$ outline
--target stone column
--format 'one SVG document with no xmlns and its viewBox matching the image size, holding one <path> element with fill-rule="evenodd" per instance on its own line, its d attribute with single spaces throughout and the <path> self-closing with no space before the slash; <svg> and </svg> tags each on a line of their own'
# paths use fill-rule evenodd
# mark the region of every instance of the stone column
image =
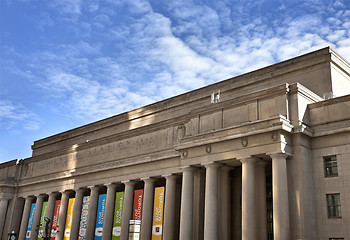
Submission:
<svg viewBox="0 0 350 240">
<path fill-rule="evenodd" d="M 255 172 L 256 180 L 256 221 L 257 231 L 256 233 L 260 240 L 267 240 L 267 213 L 266 192 L 266 175 L 265 170 L 266 162 L 262 161 L 258 161 L 256 164 Z"/>
<path fill-rule="evenodd" d="M 242 240 L 253 240 L 257 239 L 256 236 L 256 232 L 255 209 L 255 158 L 246 158 L 240 160 L 242 163 Z"/>
<path fill-rule="evenodd" d="M 273 154 L 269 156 L 272 158 L 272 178 L 273 200 L 273 217 L 274 235 L 274 239 L 286 240 L 290 240 L 289 209 L 288 194 L 287 171 L 286 161 L 287 155 L 285 154 L 279 153 L 277 154 Z"/>
<path fill-rule="evenodd" d="M 37 240 L 38 234 L 39 225 L 40 221 L 43 204 L 43 202 L 45 197 L 46 196 L 41 194 L 37 196 L 36 204 L 35 209 L 33 221 L 32 230 L 30 237 L 30 240 Z"/>
<path fill-rule="evenodd" d="M 49 193 L 48 204 L 47 208 L 46 217 L 50 219 L 50 226 L 52 223 L 54 210 L 55 204 L 58 194 L 57 192 L 52 192 L 54 193 Z"/>
<path fill-rule="evenodd" d="M 176 202 L 176 181 L 178 177 L 179 176 L 173 175 L 165 175 L 166 180 L 165 195 L 164 217 L 163 232 L 163 239 L 166 240 L 175 240 L 175 222 L 176 214 L 175 210 Z"/>
<path fill-rule="evenodd" d="M 61 200 L 61 204 L 59 214 L 58 227 L 58 231 L 56 236 L 56 240 L 63 240 L 64 236 L 65 227 L 67 212 L 69 197 L 69 196 L 71 193 L 71 191 L 67 190 L 69 191 L 64 191 L 62 194 Z"/>
<path fill-rule="evenodd" d="M 103 240 L 108 240 L 112 239 L 112 233 L 113 223 L 114 211 L 115 203 L 116 191 L 117 185 L 110 183 L 111 184 L 106 184 L 107 188 L 106 205 L 105 211 L 103 228 L 102 237 Z"/>
<path fill-rule="evenodd" d="M 8 196 L 9 201 L 8 204 L 7 208 L 6 219 L 3 230 L 2 237 L 0 236 L 1 239 L 7 239 L 9 233 L 13 231 L 17 234 L 17 238 L 18 237 L 20 226 L 21 221 L 24 208 L 25 199 L 22 197 L 12 196 Z"/>
<path fill-rule="evenodd" d="M 223 240 L 229 240 L 230 236 L 230 210 L 231 212 L 230 203 L 230 194 L 231 190 L 230 185 L 230 178 L 229 173 L 232 168 L 228 166 L 224 166 L 220 168 L 220 172 L 219 185 L 218 190 L 219 188 L 219 203 L 218 205 L 219 217 L 218 221 L 219 231 L 218 239 Z"/>
<path fill-rule="evenodd" d="M 21 222 L 20 229 L 18 237 L 18 240 L 25 240 L 26 236 L 27 229 L 28 225 L 29 218 L 30 216 L 31 206 L 34 200 L 34 197 L 32 196 L 30 196 L 25 198 L 25 204 L 22 216 Z"/>
<path fill-rule="evenodd" d="M 135 182 L 131 181 L 123 181 L 122 184 L 123 182 L 125 186 L 124 197 L 123 212 L 122 219 L 121 240 L 128 240 L 129 222 L 132 218 L 132 210 L 133 204 L 134 188 Z"/>
<path fill-rule="evenodd" d="M 80 220 L 82 208 L 82 203 L 85 189 L 75 189 L 75 197 L 72 222 L 70 237 L 71 240 L 75 240 L 78 239 L 80 223 Z"/>
<path fill-rule="evenodd" d="M 154 187 L 155 179 L 151 178 L 143 178 L 145 179 L 140 179 L 144 181 L 144 194 L 142 211 L 141 230 L 141 240 L 150 240 L 152 235 L 152 219 L 153 211 L 154 191 Z"/>
<path fill-rule="evenodd" d="M 91 190 L 90 199 L 90 203 L 88 211 L 87 227 L 86 234 L 86 239 L 94 239 L 96 223 L 97 212 L 98 204 L 99 192 L 101 187 L 99 186 L 93 186 L 89 187 Z"/>
<path fill-rule="evenodd" d="M 218 169 L 221 165 L 211 162 L 213 163 L 205 164 L 206 172 L 205 196 L 204 227 L 204 240 L 218 240 Z"/>
<path fill-rule="evenodd" d="M 5 223 L 6 216 L 9 200 L 10 199 L 2 198 L 0 201 L 0 236 L 2 236 Z"/>
<path fill-rule="evenodd" d="M 180 240 L 190 240 L 192 239 L 193 217 L 193 202 L 194 172 L 194 168 L 192 167 L 186 167 L 183 169 L 182 188 L 181 202 L 180 219 Z"/>
</svg>

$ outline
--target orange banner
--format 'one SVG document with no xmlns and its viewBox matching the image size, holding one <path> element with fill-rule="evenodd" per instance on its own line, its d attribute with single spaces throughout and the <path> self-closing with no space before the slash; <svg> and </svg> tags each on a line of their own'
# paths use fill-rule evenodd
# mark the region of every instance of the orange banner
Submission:
<svg viewBox="0 0 350 240">
<path fill-rule="evenodd" d="M 162 231 L 163 219 L 164 199 L 164 187 L 157 187 L 156 189 L 155 187 L 154 200 L 154 205 L 152 231 L 152 240 L 162 240 Z"/>
<path fill-rule="evenodd" d="M 65 227 L 64 236 L 64 240 L 70 240 L 70 236 L 72 223 L 73 214 L 75 198 L 70 198 L 68 204 L 67 214 Z"/>
<path fill-rule="evenodd" d="M 142 214 L 143 196 L 143 189 L 139 189 L 134 191 L 134 200 L 133 215 L 133 219 L 136 220 L 141 220 L 142 218 Z"/>
</svg>

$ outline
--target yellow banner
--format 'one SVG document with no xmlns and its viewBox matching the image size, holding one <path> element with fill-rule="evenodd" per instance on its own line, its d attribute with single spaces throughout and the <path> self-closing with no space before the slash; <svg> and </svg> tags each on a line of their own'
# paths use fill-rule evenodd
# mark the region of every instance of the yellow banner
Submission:
<svg viewBox="0 0 350 240">
<path fill-rule="evenodd" d="M 72 223 L 73 214 L 75 198 L 70 198 L 68 204 L 67 214 L 65 227 L 64 236 L 64 240 L 70 240 L 70 236 Z"/>
<path fill-rule="evenodd" d="M 152 240 L 162 240 L 162 231 L 163 219 L 164 199 L 164 187 L 157 187 L 156 189 L 155 187 L 154 201 L 154 205 L 152 231 Z"/>
</svg>

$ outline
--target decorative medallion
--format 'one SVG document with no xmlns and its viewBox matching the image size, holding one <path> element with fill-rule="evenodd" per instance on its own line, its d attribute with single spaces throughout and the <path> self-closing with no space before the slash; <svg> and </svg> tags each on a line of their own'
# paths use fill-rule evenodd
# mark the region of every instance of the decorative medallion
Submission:
<svg viewBox="0 0 350 240">
<path fill-rule="evenodd" d="M 28 164 L 24 164 L 23 167 L 23 171 L 22 169 L 23 173 L 23 176 L 26 176 L 28 172 Z"/>
<path fill-rule="evenodd" d="M 245 147 L 248 145 L 248 140 L 249 139 L 245 138 L 243 139 L 242 140 L 242 146 Z"/>
<path fill-rule="evenodd" d="M 182 152 L 182 155 L 185 159 L 188 155 L 188 152 L 189 151 L 185 150 Z"/>
<path fill-rule="evenodd" d="M 177 132 L 178 138 L 179 140 L 183 138 L 185 136 L 186 132 L 186 128 L 184 124 L 180 124 L 177 128 Z"/>
<path fill-rule="evenodd" d="M 206 151 L 207 153 L 211 153 L 211 149 L 212 151 L 211 146 L 212 145 L 208 145 L 207 147 L 206 145 Z"/>
<path fill-rule="evenodd" d="M 277 133 L 273 133 L 271 137 L 274 142 L 278 140 L 278 136 Z"/>
</svg>

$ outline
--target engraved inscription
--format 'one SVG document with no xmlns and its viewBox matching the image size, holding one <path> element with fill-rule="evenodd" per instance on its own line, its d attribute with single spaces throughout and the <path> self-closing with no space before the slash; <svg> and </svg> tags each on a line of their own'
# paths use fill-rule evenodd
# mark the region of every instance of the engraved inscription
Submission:
<svg viewBox="0 0 350 240">
<path fill-rule="evenodd" d="M 99 163 L 102 158 L 104 162 L 109 161 L 120 159 L 126 157 L 131 157 L 139 155 L 146 154 L 151 152 L 164 150 L 172 147 L 172 143 L 173 135 L 172 129 L 165 129 L 160 131 L 133 137 L 126 140 L 122 140 L 111 143 L 101 146 L 92 148 L 88 150 L 78 151 L 77 154 L 78 163 L 77 167 L 87 166 L 93 164 Z"/>
<path fill-rule="evenodd" d="M 67 170 L 68 164 L 68 156 L 63 156 L 59 157 L 55 157 L 51 159 L 35 162 L 33 170 L 33 176 L 36 176 L 48 174 L 61 171 Z"/>
<path fill-rule="evenodd" d="M 172 128 L 133 137 L 125 140 L 122 140 L 82 150 L 78 148 L 73 152 L 68 153 L 64 156 L 54 157 L 50 159 L 35 162 L 34 167 L 33 176 L 43 175 L 70 170 L 82 167 L 90 166 L 101 163 L 131 157 L 164 150 L 171 148 L 173 143 L 173 133 Z M 120 160 L 114 164 L 120 165 Z"/>
</svg>

